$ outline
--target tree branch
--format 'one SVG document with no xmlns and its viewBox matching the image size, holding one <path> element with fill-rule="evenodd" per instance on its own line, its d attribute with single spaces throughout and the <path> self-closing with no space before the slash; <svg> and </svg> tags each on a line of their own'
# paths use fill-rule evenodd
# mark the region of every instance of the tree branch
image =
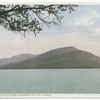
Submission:
<svg viewBox="0 0 100 100">
<path fill-rule="evenodd" d="M 16 8 L 18 5 L 15 6 L 16 6 L 9 10 L 6 10 L 6 11 L 0 11 L 0 15 L 9 13 L 9 12 L 13 12 L 13 11 L 20 11 L 20 10 L 45 9 L 45 8 L 51 7 L 55 5 L 44 6 L 44 7 L 25 7 L 25 8 L 23 6 L 18 8 Z M 16 8 L 16 9 L 15 8 Z"/>
</svg>

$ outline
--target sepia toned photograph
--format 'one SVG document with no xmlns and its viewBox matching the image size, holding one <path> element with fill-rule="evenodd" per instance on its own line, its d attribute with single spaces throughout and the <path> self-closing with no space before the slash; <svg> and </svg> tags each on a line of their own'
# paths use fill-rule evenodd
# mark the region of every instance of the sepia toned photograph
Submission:
<svg viewBox="0 0 100 100">
<path fill-rule="evenodd" d="M 19 94 L 23 93 L 32 94 L 36 93 L 49 94 L 99 94 L 100 92 L 100 5 L 88 5 L 70 4 L 64 3 L 66 4 L 34 4 L 30 5 L 22 4 L 17 5 L 11 4 L 0 5 L 0 94 Z"/>
</svg>

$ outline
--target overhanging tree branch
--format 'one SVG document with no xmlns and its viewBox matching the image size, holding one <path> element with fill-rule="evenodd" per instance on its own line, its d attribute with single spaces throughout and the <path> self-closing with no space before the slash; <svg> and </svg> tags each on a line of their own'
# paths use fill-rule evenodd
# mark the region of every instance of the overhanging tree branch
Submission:
<svg viewBox="0 0 100 100">
<path fill-rule="evenodd" d="M 17 32 L 31 32 L 31 31 L 36 34 L 37 33 L 38 33 L 43 29 L 42 25 L 45 24 L 45 25 L 54 24 L 60 21 L 61 21 L 62 16 L 59 14 L 63 11 L 69 11 L 70 13 L 74 11 L 74 9 L 78 6 L 76 5 L 35 5 L 31 6 L 27 5 L 0 5 L 0 25 L 4 27 L 9 30 Z"/>
</svg>

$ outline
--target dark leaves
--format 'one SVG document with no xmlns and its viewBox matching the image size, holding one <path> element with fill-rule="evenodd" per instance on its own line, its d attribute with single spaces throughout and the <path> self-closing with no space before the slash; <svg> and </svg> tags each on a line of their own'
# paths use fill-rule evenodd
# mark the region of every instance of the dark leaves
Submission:
<svg viewBox="0 0 100 100">
<path fill-rule="evenodd" d="M 62 21 L 60 20 L 64 17 L 60 15 L 60 12 L 65 11 L 67 11 L 67 9 L 70 13 L 74 11 L 77 6 L 78 5 L 36 5 L 32 6 L 26 5 L 0 5 L 0 25 L 1 25 L 7 29 L 13 31 L 17 32 L 21 32 L 24 33 L 24 37 L 26 32 L 33 32 L 35 35 L 41 31 L 43 27 L 43 25 L 47 25 L 47 26 L 51 24 L 55 24 Z"/>
</svg>

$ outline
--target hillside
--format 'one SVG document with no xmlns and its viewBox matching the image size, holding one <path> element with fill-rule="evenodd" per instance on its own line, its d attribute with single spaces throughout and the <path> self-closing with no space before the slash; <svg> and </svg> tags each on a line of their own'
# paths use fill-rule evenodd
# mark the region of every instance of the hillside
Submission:
<svg viewBox="0 0 100 100">
<path fill-rule="evenodd" d="M 10 64 L 2 66 L 1 67 L 1 68 L 6 69 L 64 69 L 65 67 L 65 69 L 69 68 L 67 69 L 78 68 L 100 68 L 100 57 L 96 56 L 91 53 L 77 49 L 73 47 L 63 47 L 65 48 L 60 48 L 49 51 L 45 53 L 41 54 L 38 56 L 34 58 L 24 61 L 17 63 Z"/>
<path fill-rule="evenodd" d="M 0 65 L 3 65 L 11 63 L 21 62 L 26 60 L 31 59 L 35 57 L 36 57 L 36 55 L 28 54 L 19 54 L 21 55 L 17 55 L 10 58 L 6 58 L 0 59 Z"/>
</svg>

